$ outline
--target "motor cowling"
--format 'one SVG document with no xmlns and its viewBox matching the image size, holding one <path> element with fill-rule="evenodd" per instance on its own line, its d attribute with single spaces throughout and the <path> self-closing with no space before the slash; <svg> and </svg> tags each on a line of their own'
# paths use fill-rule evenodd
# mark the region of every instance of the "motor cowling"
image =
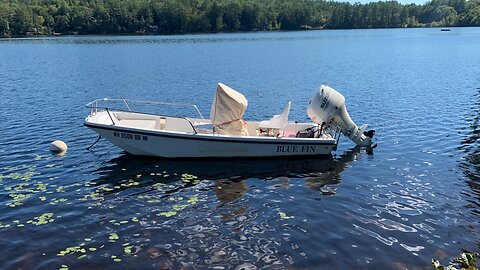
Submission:
<svg viewBox="0 0 480 270">
<path fill-rule="evenodd" d="M 359 128 L 352 120 L 347 111 L 345 104 L 345 100 L 344 96 L 329 86 L 321 85 L 309 102 L 307 113 L 312 121 L 320 125 L 323 124 L 328 129 L 334 130 L 336 127 L 340 128 L 342 133 L 358 145 L 363 146 L 371 146 L 373 137 L 375 133 L 375 130 L 365 131 L 367 124 L 363 125 Z"/>
</svg>

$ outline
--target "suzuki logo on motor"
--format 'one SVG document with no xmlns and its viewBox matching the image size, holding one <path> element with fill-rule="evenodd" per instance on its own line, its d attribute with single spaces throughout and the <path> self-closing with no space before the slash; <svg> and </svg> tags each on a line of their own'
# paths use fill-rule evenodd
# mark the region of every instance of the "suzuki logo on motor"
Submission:
<svg viewBox="0 0 480 270">
<path fill-rule="evenodd" d="M 327 96 L 323 98 L 322 102 L 320 107 L 323 109 L 326 109 L 328 107 L 329 103 L 329 96 Z"/>
</svg>

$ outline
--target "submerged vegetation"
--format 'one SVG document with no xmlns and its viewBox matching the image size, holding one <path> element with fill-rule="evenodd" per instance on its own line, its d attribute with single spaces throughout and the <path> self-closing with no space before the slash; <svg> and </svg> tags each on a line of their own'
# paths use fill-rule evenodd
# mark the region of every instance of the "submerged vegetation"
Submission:
<svg viewBox="0 0 480 270">
<path fill-rule="evenodd" d="M 366 4 L 317 0 L 184 0 L 0 0 L 0 36 L 46 35 L 63 34 L 162 34 L 249 31 L 319 29 L 393 28 L 402 27 L 459 26 L 480 26 L 480 0 L 433 0 L 422 5 L 412 4 L 403 5 L 395 1 L 375 2 Z"/>
</svg>

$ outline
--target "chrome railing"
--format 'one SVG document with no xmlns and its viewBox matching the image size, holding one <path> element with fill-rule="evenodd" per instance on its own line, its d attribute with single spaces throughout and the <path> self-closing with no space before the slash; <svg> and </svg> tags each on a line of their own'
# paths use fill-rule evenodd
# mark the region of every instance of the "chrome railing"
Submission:
<svg viewBox="0 0 480 270">
<path fill-rule="evenodd" d="M 205 119 L 196 105 L 183 103 L 173 103 L 154 101 L 131 100 L 122 98 L 112 99 L 114 98 L 100 98 L 86 104 L 86 107 L 90 109 L 90 116 L 94 115 L 98 112 L 102 111 L 106 111 L 113 125 L 115 125 L 115 121 L 114 121 L 110 111 L 115 111 L 136 113 L 150 115 L 163 116 L 173 118 L 182 119 L 188 122 L 192 128 L 192 131 L 196 134 L 198 134 L 192 122 L 188 118 L 184 117 L 176 116 L 161 114 L 150 113 L 139 111 L 134 111 L 131 106 L 133 102 L 134 103 L 152 105 L 162 105 L 180 107 L 189 107 L 193 108 L 197 112 L 201 119 Z M 112 102 L 123 103 L 126 109 L 119 108 L 106 106 L 100 103 L 105 103 L 107 102 Z"/>
<path fill-rule="evenodd" d="M 118 99 L 110 98 L 100 98 L 86 104 L 87 108 L 91 109 L 90 114 L 94 114 L 100 110 L 122 110 L 122 109 L 105 106 L 102 106 L 101 102 L 122 102 L 125 106 L 128 111 L 132 111 L 131 107 L 131 103 L 143 104 L 148 105 L 162 105 L 180 107 L 188 107 L 192 108 L 197 112 L 201 119 L 205 119 L 200 111 L 197 106 L 193 104 L 181 103 L 174 103 L 154 101 L 133 100 L 122 98 L 116 98 Z"/>
</svg>

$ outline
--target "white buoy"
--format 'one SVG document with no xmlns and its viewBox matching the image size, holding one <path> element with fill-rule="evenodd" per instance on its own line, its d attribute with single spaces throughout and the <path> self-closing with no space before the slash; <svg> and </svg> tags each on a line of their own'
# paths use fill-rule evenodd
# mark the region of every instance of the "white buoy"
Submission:
<svg viewBox="0 0 480 270">
<path fill-rule="evenodd" d="M 59 153 L 66 152 L 67 150 L 67 146 L 63 141 L 57 140 L 50 144 L 50 151 L 54 153 Z"/>
</svg>

